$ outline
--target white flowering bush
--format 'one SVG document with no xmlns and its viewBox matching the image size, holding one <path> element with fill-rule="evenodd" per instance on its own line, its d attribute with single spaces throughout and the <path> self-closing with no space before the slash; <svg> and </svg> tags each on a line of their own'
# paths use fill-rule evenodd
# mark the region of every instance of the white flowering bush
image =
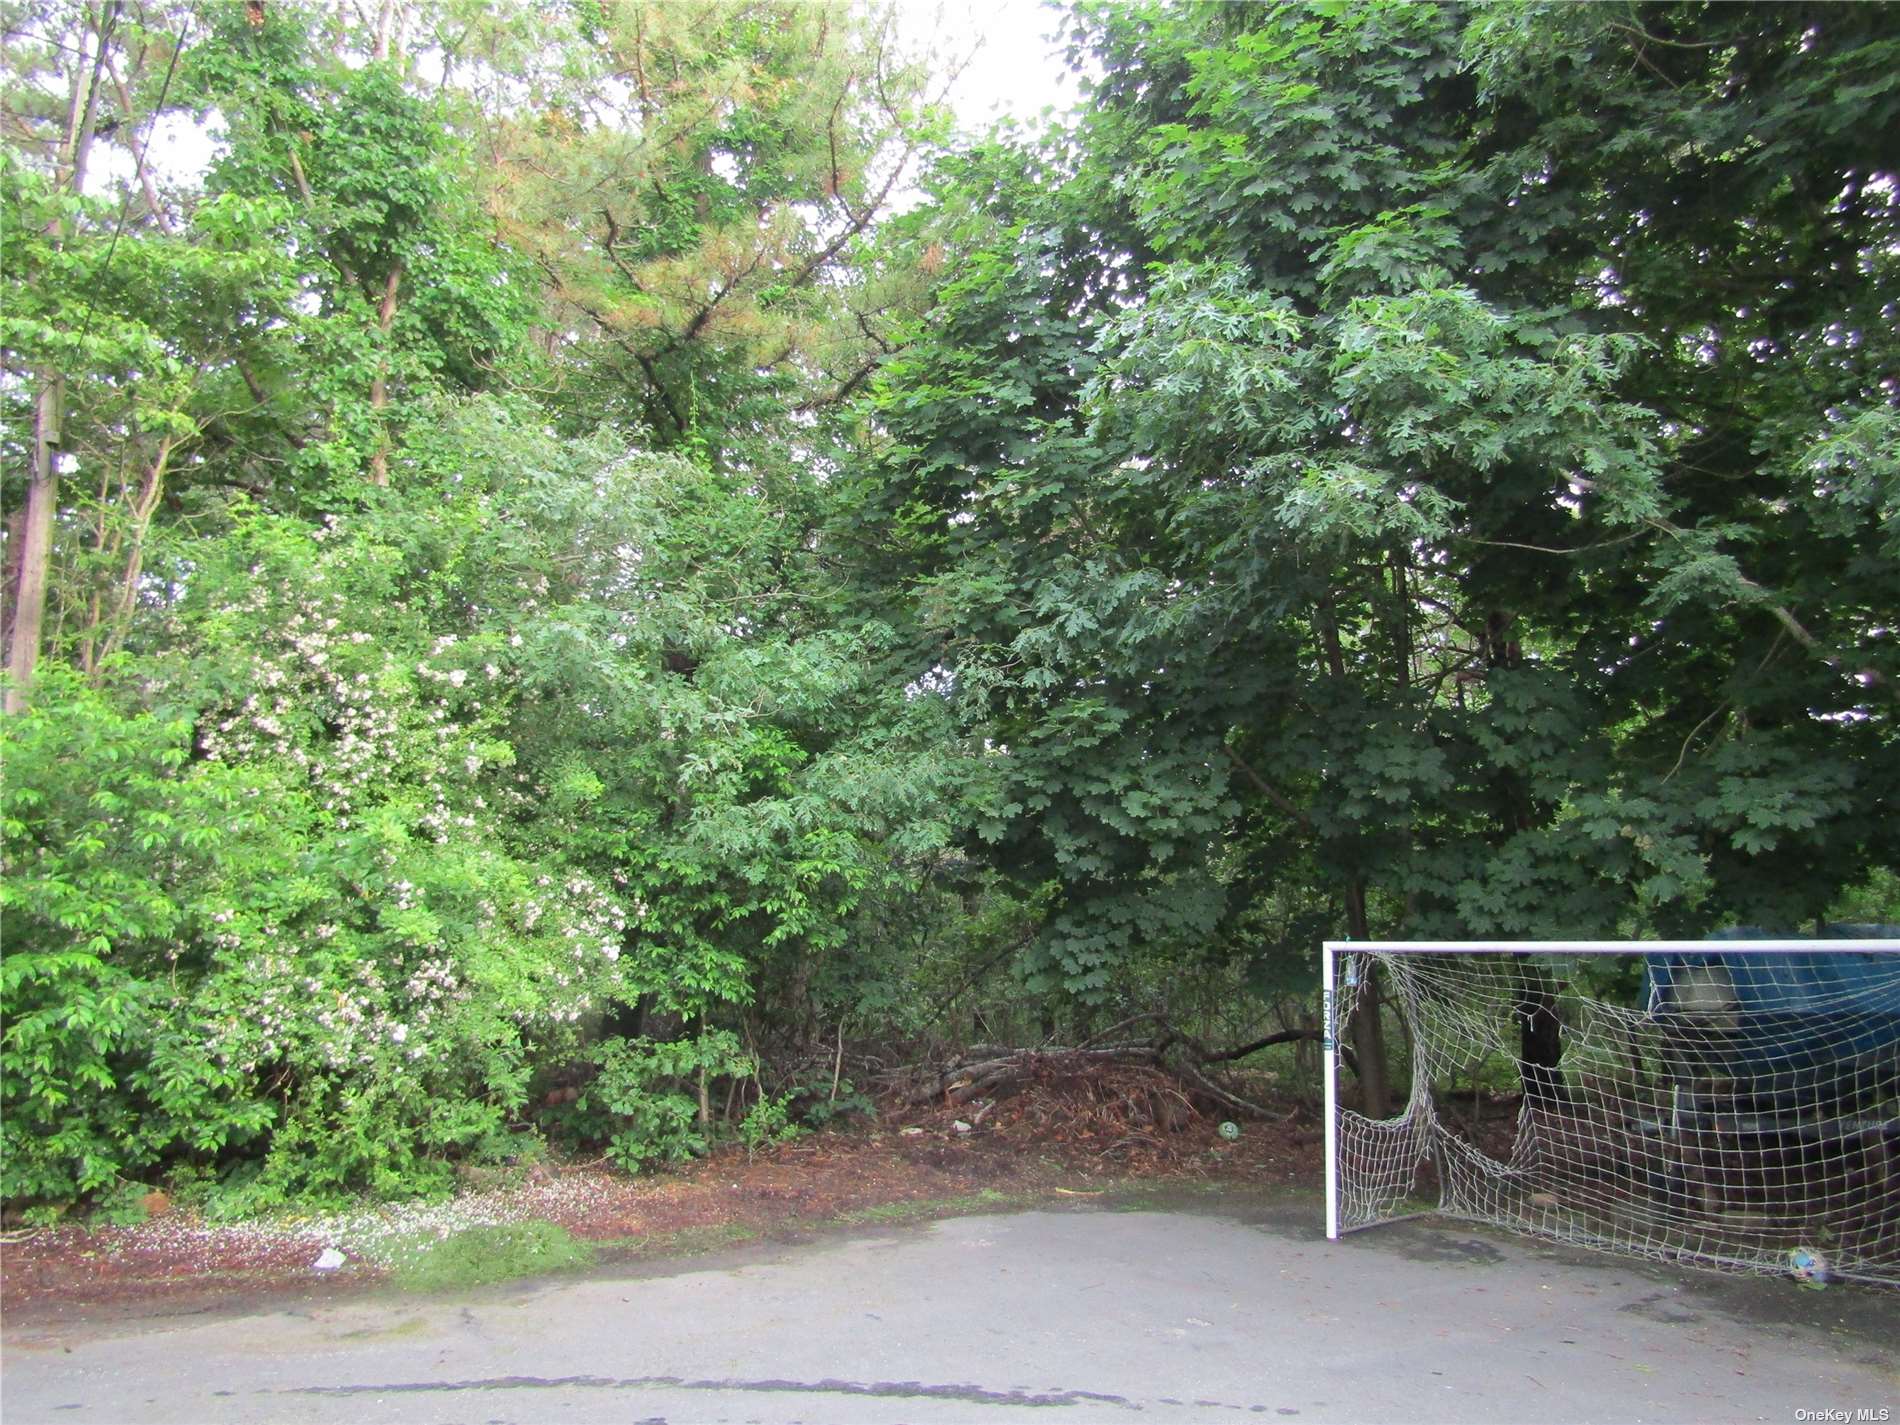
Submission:
<svg viewBox="0 0 1900 1425">
<path fill-rule="evenodd" d="M 295 784 L 303 810 L 301 874 L 276 887 L 266 903 L 231 907 L 212 935 L 224 973 L 204 987 L 214 1010 L 206 1048 L 218 1064 L 264 1082 L 293 1086 L 263 1167 L 271 1187 L 306 1193 L 361 1186 L 385 1195 L 440 1181 L 450 1157 L 505 1152 L 508 1124 L 520 1120 L 537 1063 L 573 1052 L 585 1023 L 626 996 L 621 953 L 643 910 L 638 900 L 519 832 L 535 815 L 505 730 L 514 696 L 509 640 L 483 629 L 442 631 L 443 603 L 413 588 L 428 578 L 397 546 L 331 521 L 311 532 L 279 521 L 254 521 L 231 544 L 252 562 L 205 581 L 207 640 L 247 652 L 210 670 L 197 750 L 209 763 L 271 767 Z"/>
<path fill-rule="evenodd" d="M 164 695 L 199 703 L 127 715 L 77 680 L 45 688 L 32 714 L 8 721 L 5 841 L 6 1197 L 66 1198 L 179 1159 L 258 1158 L 270 1191 L 309 1194 L 363 1188 L 388 1195 L 435 1185 L 453 1155 L 493 1151 L 524 1105 L 536 1057 L 571 1049 L 583 1019 L 621 994 L 621 949 L 641 909 L 636 899 L 500 835 L 498 812 L 527 803 L 496 730 L 506 696 L 498 663 L 348 588 L 381 551 L 306 540 L 294 526 L 261 520 L 232 538 L 229 553 L 249 556 L 239 591 L 215 568 L 202 571 L 204 661 L 161 685 Z"/>
<path fill-rule="evenodd" d="M 757 1057 L 737 1050 L 741 1015 L 762 1032 L 867 979 L 851 934 L 866 900 L 897 887 L 894 853 L 941 845 L 933 765 L 892 733 L 909 707 L 899 691 L 862 727 L 872 637 L 817 629 L 775 555 L 802 536 L 781 503 L 685 460 L 551 438 L 496 402 L 471 402 L 418 425 L 391 488 L 316 520 L 241 511 L 221 536 L 175 551 L 144 641 L 100 687 L 51 685 L 7 736 L 6 1197 L 63 1198 L 179 1165 L 223 1172 L 239 1202 L 426 1191 L 447 1183 L 455 1160 L 508 1155 L 532 1129 L 566 1134 L 633 1167 L 706 1148 L 701 1085 L 743 1109 L 763 1091 Z M 584 1102 L 548 1112 L 549 1089 L 579 1085 Z"/>
</svg>

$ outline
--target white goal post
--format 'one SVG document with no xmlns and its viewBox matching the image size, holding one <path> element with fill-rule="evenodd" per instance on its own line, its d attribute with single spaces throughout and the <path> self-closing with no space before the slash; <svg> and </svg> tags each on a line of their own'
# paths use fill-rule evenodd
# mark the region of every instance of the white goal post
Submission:
<svg viewBox="0 0 1900 1425">
<path fill-rule="evenodd" d="M 1325 941 L 1322 968 L 1326 1236 L 1423 1213 L 1491 1223 L 1555 1240 L 1737 1270 L 1900 1285 L 1900 938 L 1860 938 L 1613 941 Z M 1351 1051 L 1342 1036 L 1372 983 L 1393 1017 L 1398 1116 L 1374 1120 L 1343 1101 L 1338 1067 Z"/>
</svg>

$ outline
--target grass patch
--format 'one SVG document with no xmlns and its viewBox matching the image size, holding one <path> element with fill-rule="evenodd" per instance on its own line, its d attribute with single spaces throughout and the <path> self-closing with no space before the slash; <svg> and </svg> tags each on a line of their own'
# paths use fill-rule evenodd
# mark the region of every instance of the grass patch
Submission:
<svg viewBox="0 0 1900 1425">
<path fill-rule="evenodd" d="M 392 1280 L 408 1290 L 433 1291 L 470 1287 L 587 1266 L 594 1259 L 594 1249 L 556 1224 L 539 1221 L 471 1227 L 445 1236 L 424 1232 L 393 1240 L 384 1249 Z"/>
</svg>

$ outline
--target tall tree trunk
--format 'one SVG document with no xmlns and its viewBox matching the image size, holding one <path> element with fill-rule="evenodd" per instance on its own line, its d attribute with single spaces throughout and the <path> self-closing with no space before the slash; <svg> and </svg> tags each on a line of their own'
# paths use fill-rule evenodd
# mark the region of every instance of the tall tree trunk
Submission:
<svg viewBox="0 0 1900 1425">
<path fill-rule="evenodd" d="M 5 563 L 0 575 L 0 669 L 4 669 L 12 642 L 12 629 L 19 585 L 24 539 L 26 509 L 24 501 L 7 511 L 5 521 Z"/>
<path fill-rule="evenodd" d="M 372 59 L 378 61 L 389 60 L 392 50 L 392 36 L 397 20 L 397 0 L 384 0 L 379 11 L 373 40 Z"/>
<path fill-rule="evenodd" d="M 79 81 L 83 87 L 74 95 L 79 101 L 69 112 L 66 153 L 67 163 L 67 184 L 75 197 L 83 192 L 91 144 L 95 130 L 99 97 L 111 39 L 122 5 L 121 0 L 112 0 L 111 4 L 104 6 L 95 22 L 97 47 L 92 59 L 91 75 Z"/>
<path fill-rule="evenodd" d="M 58 453 L 60 414 L 64 384 L 61 373 L 44 372 L 35 406 L 33 463 L 20 528 L 21 535 L 16 580 L 12 589 L 4 712 L 10 716 L 24 710 L 38 661 L 43 631 L 51 553 L 53 520 L 58 496 Z"/>
<path fill-rule="evenodd" d="M 376 414 L 378 425 L 378 446 L 372 457 L 370 475 L 371 483 L 384 488 L 389 484 L 388 465 L 390 438 L 384 417 L 388 402 L 388 338 L 398 310 L 398 295 L 404 268 L 400 262 L 393 266 L 386 279 L 378 314 L 379 331 L 382 341 L 378 370 L 372 381 L 370 396 L 372 409 Z"/>
<path fill-rule="evenodd" d="M 108 56 L 107 70 L 120 105 L 120 124 L 124 140 L 133 157 L 136 175 L 140 183 L 149 213 L 160 230 L 167 235 L 175 235 L 176 228 L 162 203 L 146 160 L 147 149 L 138 136 L 138 124 L 128 86 Z"/>
<path fill-rule="evenodd" d="M 1375 967 L 1369 967 L 1359 990 L 1350 1028 L 1356 1054 L 1364 1111 L 1369 1118 L 1385 1118 L 1390 1110 L 1390 1096 L 1387 1078 L 1380 989 Z M 1342 687 L 1347 679 L 1334 602 L 1329 594 L 1318 608 L 1317 626 L 1331 679 Z M 1355 873 L 1345 887 L 1345 904 L 1349 933 L 1354 939 L 1363 941 L 1371 939 L 1364 878 Z"/>
<path fill-rule="evenodd" d="M 152 463 L 145 471 L 133 510 L 129 547 L 119 579 L 116 599 L 105 634 L 101 662 L 122 646 L 136 603 L 143 572 L 143 560 L 149 533 L 162 494 L 175 439 L 169 435 L 164 438 Z"/>
<path fill-rule="evenodd" d="M 35 402 L 32 464 L 20 528 L 20 548 L 10 595 L 4 712 L 11 717 L 27 705 L 43 642 L 54 521 L 59 495 L 58 461 L 65 390 L 64 372 L 43 370 Z M 121 8 L 121 0 L 113 0 L 93 18 L 95 47 L 87 74 L 84 51 L 74 73 L 56 188 L 65 185 L 74 196 L 81 194 L 97 118 L 99 96 L 113 30 Z M 56 217 L 43 231 L 59 246 L 63 221 Z"/>
<path fill-rule="evenodd" d="M 1520 1029 L 1519 1073 L 1527 1101 L 1548 1104 L 1568 1099 L 1560 1064 L 1563 1047 L 1561 1021 L 1556 1011 L 1556 996 L 1545 974 L 1525 957 L 1519 962 L 1521 978 L 1514 1006 Z"/>
<path fill-rule="evenodd" d="M 1559 1064 L 1563 1048 L 1562 1024 L 1556 1012 L 1556 995 L 1543 971 L 1526 956 L 1516 960 L 1520 980 L 1512 1009 L 1519 1022 L 1520 1043 L 1519 1064 L 1521 1081 L 1527 1101 L 1547 1104 L 1567 1097 Z M 1493 773 L 1501 806 L 1502 840 L 1527 832 L 1535 825 L 1534 809 L 1524 774 L 1516 770 L 1499 768 Z M 1514 617 L 1494 608 L 1486 617 L 1485 644 L 1487 667 L 1504 671 L 1521 665 L 1522 657 L 1518 643 L 1509 637 Z"/>
<path fill-rule="evenodd" d="M 1383 1119 L 1390 1113 L 1390 1093 L 1387 1076 L 1380 985 L 1376 965 L 1369 965 L 1359 986 L 1350 1028 L 1357 1064 L 1357 1073 L 1361 1088 L 1363 1110 L 1368 1118 Z M 1354 939 L 1363 941 L 1371 939 L 1363 881 L 1355 877 L 1346 889 L 1346 906 L 1349 931 Z"/>
</svg>

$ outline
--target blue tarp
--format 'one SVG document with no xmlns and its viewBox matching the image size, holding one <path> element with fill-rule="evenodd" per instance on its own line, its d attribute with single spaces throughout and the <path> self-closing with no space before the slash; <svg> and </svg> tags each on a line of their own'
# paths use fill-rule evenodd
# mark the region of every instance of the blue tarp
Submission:
<svg viewBox="0 0 1900 1425">
<path fill-rule="evenodd" d="M 1896 940 L 1894 952 L 1707 952 L 1656 954 L 1646 957 L 1646 999 L 1652 1014 L 1683 1013 L 1677 1004 L 1679 988 L 1692 1004 L 1700 1000 L 1705 1017 L 1720 1027 L 1721 1055 L 1739 1070 L 1814 1068 L 1875 1055 L 1900 1043 L 1900 925 L 1832 925 L 1820 937 L 1788 937 L 1753 928 L 1739 928 L 1711 935 L 1712 940 L 1788 938 Z M 1710 1012 L 1711 983 L 1721 987 L 1725 976 L 1733 1005 L 1725 1012 Z"/>
</svg>

